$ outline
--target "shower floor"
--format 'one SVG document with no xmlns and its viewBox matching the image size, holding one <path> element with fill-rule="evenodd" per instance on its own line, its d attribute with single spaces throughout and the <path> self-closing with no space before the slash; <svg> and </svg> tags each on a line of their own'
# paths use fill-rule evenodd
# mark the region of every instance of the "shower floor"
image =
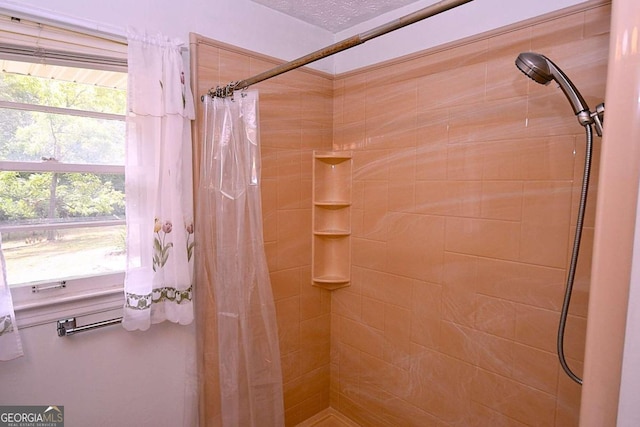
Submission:
<svg viewBox="0 0 640 427">
<path fill-rule="evenodd" d="M 353 422 L 343 415 L 332 409 L 328 408 L 297 425 L 296 427 L 360 427 L 358 423 Z"/>
</svg>

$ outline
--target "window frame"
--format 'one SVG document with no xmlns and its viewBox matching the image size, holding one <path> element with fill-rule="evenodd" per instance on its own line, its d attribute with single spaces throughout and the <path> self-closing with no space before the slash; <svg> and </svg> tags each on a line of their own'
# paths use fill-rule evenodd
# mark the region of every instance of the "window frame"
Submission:
<svg viewBox="0 0 640 427">
<path fill-rule="evenodd" d="M 0 27 L 0 34 L 15 34 L 17 38 L 8 38 L 12 42 L 18 41 L 25 46 L 0 42 L 0 58 L 12 61 L 44 63 L 58 66 L 122 72 L 127 73 L 126 38 L 95 33 L 90 29 L 71 27 L 62 24 L 43 22 L 30 16 L 6 19 L 8 15 L 4 15 Z M 34 326 L 73 316 L 79 316 L 121 309 L 124 304 L 124 285 L 125 271 L 113 273 L 98 274 L 61 280 L 52 279 L 10 287 L 18 328 Z M 119 174 L 124 175 L 125 165 L 106 165 L 65 163 L 54 161 L 32 162 L 18 162 L 1 160 L 0 170 L 26 172 Z M 69 115 L 106 120 L 125 121 L 127 115 L 64 108 L 0 100 L 0 108 Z M 40 224 L 24 226 L 0 225 L 0 232 L 21 229 L 49 229 L 74 228 L 107 225 L 126 225 L 126 220 L 64 222 L 52 224 Z M 35 49 L 28 46 L 32 38 L 38 42 Z M 37 28 L 37 36 L 32 35 L 34 28 Z M 54 40 L 58 35 L 62 35 L 60 41 Z M 24 41 L 20 35 L 24 27 Z M 43 40 L 47 47 L 41 48 Z M 38 39 L 46 34 L 45 39 Z"/>
</svg>

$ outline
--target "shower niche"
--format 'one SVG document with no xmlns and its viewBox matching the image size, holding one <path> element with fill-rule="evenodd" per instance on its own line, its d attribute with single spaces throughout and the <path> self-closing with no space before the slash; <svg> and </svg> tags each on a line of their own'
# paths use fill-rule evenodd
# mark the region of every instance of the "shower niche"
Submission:
<svg viewBox="0 0 640 427">
<path fill-rule="evenodd" d="M 352 156 L 351 152 L 341 152 L 315 151 L 313 155 L 312 240 L 312 277 L 313 285 L 332 290 L 350 285 L 351 251 L 351 204 Z"/>
</svg>

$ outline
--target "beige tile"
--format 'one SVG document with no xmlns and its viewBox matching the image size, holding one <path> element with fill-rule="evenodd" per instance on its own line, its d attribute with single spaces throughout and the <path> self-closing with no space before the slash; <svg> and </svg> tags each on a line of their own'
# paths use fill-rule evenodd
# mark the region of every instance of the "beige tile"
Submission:
<svg viewBox="0 0 640 427">
<path fill-rule="evenodd" d="M 329 384 L 329 375 L 328 366 L 326 367 L 320 368 L 303 375 L 292 381 L 283 384 L 284 398 L 285 408 L 297 405 L 305 401 L 310 396 L 312 396 L 327 392 Z"/>
<path fill-rule="evenodd" d="M 313 395 L 306 399 L 297 406 L 299 410 L 300 415 L 302 419 L 307 419 L 321 411 L 326 410 L 329 406 L 328 394 L 324 390 L 319 393 Z"/>
<path fill-rule="evenodd" d="M 556 348 L 556 334 L 559 318 L 559 314 L 556 312 L 537 308 L 520 304 L 516 306 L 516 337 L 517 342 L 543 350 L 550 352 L 555 352 Z"/>
<path fill-rule="evenodd" d="M 413 212 L 414 208 L 416 171 L 416 148 L 408 148 L 390 152 L 389 165 L 388 195 L 387 200 L 389 211 L 402 212 Z"/>
<path fill-rule="evenodd" d="M 582 317 L 569 315 L 566 322 L 564 337 L 564 353 L 566 357 L 574 360 L 583 361 L 584 359 L 584 355 L 586 336 L 586 318 Z"/>
<path fill-rule="evenodd" d="M 265 242 L 271 242 L 275 243 L 277 239 L 277 180 L 273 179 L 263 179 L 261 182 L 262 187 L 263 225 L 263 236 Z"/>
<path fill-rule="evenodd" d="M 555 394 L 558 380 L 559 370 L 558 356 L 555 353 L 544 351 L 525 345 L 514 343 L 513 350 L 513 363 L 512 378 L 518 382 L 551 394 Z"/>
<path fill-rule="evenodd" d="M 445 246 L 447 251 L 479 256 L 504 259 L 518 259 L 520 248 L 520 224 L 516 222 L 468 218 L 446 217 L 446 241 Z"/>
<path fill-rule="evenodd" d="M 301 208 L 302 182 L 300 172 L 300 158 L 298 152 L 289 152 L 284 150 L 280 150 L 277 155 L 277 201 L 279 209 L 294 209 Z"/>
<path fill-rule="evenodd" d="M 290 150 L 301 149 L 301 135 L 300 120 L 287 118 L 261 122 L 261 142 L 263 146 Z"/>
<path fill-rule="evenodd" d="M 220 85 L 224 85 L 245 77 L 238 77 L 240 76 L 248 76 L 250 73 L 250 58 L 247 56 L 239 53 L 228 51 L 224 49 L 219 49 L 218 68 L 220 75 Z"/>
<path fill-rule="evenodd" d="M 527 113 L 525 99 L 512 98 L 507 101 L 501 100 L 478 102 L 471 108 L 464 106 L 458 106 L 449 109 L 448 143 L 468 143 L 501 140 L 508 140 L 522 137 Z"/>
<path fill-rule="evenodd" d="M 299 311 L 299 299 L 297 296 L 277 301 L 275 305 L 276 309 L 276 317 L 278 328 L 278 335 L 280 346 L 280 350 L 281 354 L 287 354 L 291 352 L 298 351 L 300 346 L 300 334 Z"/>
<path fill-rule="evenodd" d="M 300 365 L 301 373 L 305 374 L 319 368 L 325 367 L 329 365 L 330 337 L 330 315 L 326 315 L 300 322 Z"/>
<path fill-rule="evenodd" d="M 582 387 L 567 376 L 564 371 L 560 370 L 558 380 L 556 408 L 556 427 L 577 427 L 579 423 L 581 393 Z M 569 366 L 574 373 L 581 377 L 583 365 L 577 361 L 568 360 Z"/>
<path fill-rule="evenodd" d="M 442 293 L 442 319 L 460 325 L 474 328 L 475 324 L 476 313 L 478 305 L 478 295 L 474 288 L 468 288 L 453 286 L 444 286 Z"/>
<path fill-rule="evenodd" d="M 485 155 L 485 144 L 476 142 L 474 143 L 469 143 L 447 144 L 447 158 L 446 177 L 450 180 L 481 180 L 483 176 L 483 159 Z"/>
<path fill-rule="evenodd" d="M 472 256 L 446 252 L 444 258 L 444 278 L 443 283 L 448 287 L 452 287 L 473 290 L 475 289 L 474 285 L 477 275 L 477 268 L 478 260 L 476 257 Z"/>
<path fill-rule="evenodd" d="M 301 268 L 300 283 L 300 311 L 301 321 L 306 320 L 326 314 L 331 314 L 331 298 L 330 291 L 315 286 L 311 286 L 311 270 L 310 266 Z"/>
<path fill-rule="evenodd" d="M 527 79 L 519 72 L 515 66 L 515 61 L 518 55 L 522 52 L 526 52 L 530 50 L 531 28 L 527 28 L 519 29 L 498 35 L 489 39 L 488 44 L 488 56 L 492 59 L 487 62 L 487 69 L 486 96 L 488 100 L 503 99 L 526 96 L 527 88 Z"/>
<path fill-rule="evenodd" d="M 384 308 L 384 335 L 385 341 L 383 357 L 385 361 L 408 371 L 410 368 L 412 354 L 411 335 L 411 310 L 398 307 L 387 303 Z"/>
<path fill-rule="evenodd" d="M 553 425 L 555 417 L 555 400 L 554 396 L 526 386 L 493 373 L 479 369 L 474 377 L 472 390 L 473 400 L 526 424 L 541 426 Z"/>
<path fill-rule="evenodd" d="M 589 292 L 591 276 L 593 241 L 594 228 L 584 228 L 582 234 L 580 248 L 572 290 L 572 295 L 569 313 L 579 316 L 586 317 L 588 312 Z M 571 227 L 571 240 L 570 251 L 573 251 L 573 240 L 575 233 L 575 227 Z M 572 255 L 568 255 L 569 260 Z"/>
<path fill-rule="evenodd" d="M 513 221 L 519 221 L 522 217 L 523 183 L 519 181 L 482 181 L 482 185 L 480 205 L 480 217 L 487 219 L 491 219 Z"/>
<path fill-rule="evenodd" d="M 417 92 L 415 79 L 390 85 L 368 87 L 366 95 L 365 119 L 367 146 L 372 149 L 381 148 L 389 148 L 414 147 L 416 143 Z M 381 92 L 384 96 L 382 103 L 380 97 Z"/>
<path fill-rule="evenodd" d="M 485 62 L 480 62 L 476 63 L 471 63 L 447 70 L 446 72 L 428 75 L 418 79 L 418 96 L 417 101 L 421 109 L 427 108 L 432 109 L 455 105 L 468 105 L 484 100 L 487 67 Z"/>
<path fill-rule="evenodd" d="M 476 257 L 456 254 L 446 252 L 444 260 L 444 273 L 442 297 L 442 319 L 460 325 L 470 327 L 474 327 L 477 308 L 477 278 L 478 274 Z"/>
<path fill-rule="evenodd" d="M 339 375 L 338 384 L 338 388 L 340 395 L 340 402 L 343 397 L 355 397 L 358 392 L 358 385 L 360 376 L 362 372 L 361 363 L 361 356 L 362 352 L 354 347 L 347 344 L 343 344 L 342 329 L 340 324 L 340 329 L 339 336 L 340 340 L 335 347 L 339 364 L 338 369 Z M 339 406 L 337 409 L 341 409 Z"/>
<path fill-rule="evenodd" d="M 277 248 L 277 263 L 278 269 L 284 269 L 308 265 L 311 258 L 311 238 L 310 234 L 311 226 L 311 217 L 310 210 L 295 209 L 293 210 L 279 210 L 277 216 L 278 237 Z"/>
<path fill-rule="evenodd" d="M 551 47 L 568 43 L 581 39 L 584 32 L 584 13 L 574 15 L 570 15 L 556 19 L 541 23 L 533 27 L 532 32 L 531 49 L 535 52 L 545 52 Z"/>
<path fill-rule="evenodd" d="M 399 306 L 405 308 L 410 308 L 413 302 L 412 293 L 412 289 L 418 281 L 414 279 L 376 271 L 363 269 L 361 278 L 362 282 L 361 294 L 364 296 L 375 299 L 385 303 Z"/>
<path fill-rule="evenodd" d="M 478 358 L 477 365 L 486 370 L 507 377 L 511 376 L 514 362 L 514 353 L 513 349 L 514 345 L 513 341 L 496 336 L 481 332 L 479 332 L 475 335 Z"/>
<path fill-rule="evenodd" d="M 504 299 L 491 297 L 483 295 L 478 295 L 476 302 L 477 306 L 475 320 L 475 328 L 486 333 L 509 339 L 515 339 L 516 313 L 515 303 Z"/>
<path fill-rule="evenodd" d="M 454 425 L 459 424 L 470 410 L 471 402 L 469 390 L 474 376 L 475 368 L 467 363 L 434 351 L 424 350 L 414 356 L 414 364 L 412 368 L 409 386 L 412 387 L 408 402 L 413 404 L 442 420 L 445 425 Z"/>
<path fill-rule="evenodd" d="M 270 274 L 271 283 L 274 299 L 277 300 L 293 297 L 300 295 L 301 277 L 299 269 L 290 269 L 288 270 L 283 270 L 274 272 Z"/>
<path fill-rule="evenodd" d="M 385 403 L 384 413 L 383 418 L 386 423 L 393 426 L 416 427 L 443 427 L 445 424 L 436 417 L 421 409 L 409 403 L 402 399 L 396 398 L 389 398 Z"/>
<path fill-rule="evenodd" d="M 522 165 L 523 169 L 523 178 L 529 180 L 569 180 L 574 179 L 574 164 L 583 163 L 578 161 L 576 154 L 576 137 L 572 136 L 561 135 L 549 137 L 526 139 L 519 141 L 522 151 L 523 160 Z"/>
<path fill-rule="evenodd" d="M 572 187 L 570 183 L 559 181 L 550 181 L 548 182 L 526 182 L 524 189 L 523 214 L 521 233 L 520 260 L 525 262 L 552 267 L 564 267 L 567 262 L 567 250 L 569 242 L 568 235 L 570 223 L 571 204 L 571 195 Z"/>
<path fill-rule="evenodd" d="M 382 358 L 383 356 L 383 350 L 384 340 L 382 332 L 362 324 L 343 317 L 340 320 L 340 336 L 341 342 L 346 343 L 365 353 L 375 357 Z"/>
<path fill-rule="evenodd" d="M 443 320 L 440 324 L 438 348 L 442 353 L 470 364 L 477 365 L 479 356 L 477 343 L 478 345 L 477 330 L 450 322 Z"/>
<path fill-rule="evenodd" d="M 449 108 L 430 109 L 419 106 L 417 117 L 417 146 L 425 150 L 425 153 L 434 153 L 435 151 L 431 147 L 447 142 L 449 133 Z M 436 167 L 435 161 L 439 160 L 430 154 L 426 160 L 431 160 L 432 167 Z M 421 177 L 423 180 L 428 178 Z"/>
<path fill-rule="evenodd" d="M 362 322 L 362 296 L 351 291 L 351 288 L 345 288 L 334 291 L 332 295 L 332 299 L 331 303 L 332 307 L 332 313 L 358 322 Z"/>
<path fill-rule="evenodd" d="M 299 130 L 302 119 L 301 113 L 302 103 L 302 97 L 300 93 L 289 90 L 280 90 L 279 85 L 273 85 L 271 84 L 260 91 L 259 96 L 261 130 L 264 130 L 264 126 L 267 125 L 269 129 L 273 128 L 276 122 L 288 119 L 290 124 L 295 124 L 298 126 L 291 126 L 292 129 Z"/>
<path fill-rule="evenodd" d="M 497 427 L 523 427 L 527 425 L 505 415 L 497 411 L 472 401 L 472 411 L 469 415 L 469 420 L 465 425 L 477 425 Z"/>
<path fill-rule="evenodd" d="M 366 238 L 376 240 L 385 241 L 387 237 L 388 227 L 386 220 L 388 209 L 389 190 L 387 181 L 367 181 L 364 185 L 364 199 L 363 226 L 361 235 Z"/>
<path fill-rule="evenodd" d="M 366 146 L 365 131 L 365 126 L 364 122 L 357 122 L 355 123 L 351 123 L 339 124 L 334 126 L 334 134 L 333 146 L 335 150 L 350 150 L 361 149 Z"/>
<path fill-rule="evenodd" d="M 417 181 L 415 185 L 415 212 L 422 214 L 450 216 L 476 217 L 480 217 L 481 207 L 482 183 L 479 181 Z"/>
<path fill-rule="evenodd" d="M 300 351 L 295 351 L 285 354 L 281 354 L 281 366 L 283 378 L 283 382 L 288 382 L 293 380 L 301 375 L 300 359 L 301 357 Z"/>
<path fill-rule="evenodd" d="M 357 151 L 353 156 L 353 178 L 354 182 L 366 180 L 382 180 L 387 181 L 389 178 L 389 161 L 390 151 L 385 149 L 371 149 L 373 150 L 361 151 Z"/>
<path fill-rule="evenodd" d="M 434 283 L 440 283 L 442 276 L 442 266 L 444 243 L 444 218 L 435 216 L 403 214 L 394 214 L 389 216 L 389 238 L 387 244 L 387 270 L 393 273 L 399 274 Z"/>
<path fill-rule="evenodd" d="M 609 35 L 610 22 L 611 4 L 603 4 L 596 8 L 585 11 L 584 34 L 585 39 L 599 35 Z"/>
<path fill-rule="evenodd" d="M 366 297 L 362 297 L 362 321 L 367 325 L 376 329 L 383 331 L 385 330 L 385 304 L 381 301 L 377 299 Z"/>
<path fill-rule="evenodd" d="M 562 304 L 562 298 L 565 286 L 565 273 L 563 269 L 550 268 L 522 263 L 479 258 L 477 262 L 477 291 L 483 294 L 546 309 L 559 311 Z"/>
<path fill-rule="evenodd" d="M 446 140 L 438 141 L 430 141 L 423 144 L 419 144 L 416 150 L 416 179 L 421 180 L 438 180 L 442 181 L 447 179 L 448 159 L 449 148 Z"/>
<path fill-rule="evenodd" d="M 329 408 L 325 408 L 321 411 L 316 413 L 311 417 L 296 425 L 296 427 L 357 427 L 359 426 L 334 409 L 330 407 Z"/>
<path fill-rule="evenodd" d="M 386 265 L 386 258 L 387 244 L 388 243 L 354 237 L 352 240 L 352 261 L 353 265 L 367 268 L 378 269 L 384 268 Z"/>
<path fill-rule="evenodd" d="M 520 181 L 524 180 L 529 160 L 526 150 L 526 139 L 505 140 L 485 142 L 482 146 L 482 155 L 476 157 L 479 159 L 482 179 L 485 181 Z"/>
<path fill-rule="evenodd" d="M 410 373 L 378 358 L 371 356 L 367 354 L 363 354 L 361 358 L 362 373 L 360 379 L 360 383 L 361 387 L 371 390 L 375 388 L 381 389 L 382 388 L 388 393 L 394 396 L 402 398 L 406 398 L 410 390 L 406 387 L 410 380 Z"/>
<path fill-rule="evenodd" d="M 430 348 L 437 348 L 441 338 L 440 325 L 440 320 L 442 316 L 442 286 L 423 282 L 416 282 L 413 286 L 410 325 L 410 338 L 414 342 Z"/>
</svg>

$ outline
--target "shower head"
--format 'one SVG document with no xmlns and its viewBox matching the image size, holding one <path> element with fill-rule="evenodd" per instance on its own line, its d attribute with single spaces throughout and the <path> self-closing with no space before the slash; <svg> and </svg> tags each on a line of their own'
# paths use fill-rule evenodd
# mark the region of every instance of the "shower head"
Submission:
<svg viewBox="0 0 640 427">
<path fill-rule="evenodd" d="M 589 109 L 585 101 L 577 89 L 569 79 L 553 62 L 543 55 L 531 52 L 520 53 L 515 62 L 516 66 L 526 75 L 536 82 L 546 85 L 555 80 L 558 84 L 568 99 L 573 108 L 576 115 L 580 115 L 580 113 L 585 112 L 589 113 Z M 585 124 L 581 119 L 581 124 Z M 587 123 L 592 122 L 589 119 Z"/>
</svg>

